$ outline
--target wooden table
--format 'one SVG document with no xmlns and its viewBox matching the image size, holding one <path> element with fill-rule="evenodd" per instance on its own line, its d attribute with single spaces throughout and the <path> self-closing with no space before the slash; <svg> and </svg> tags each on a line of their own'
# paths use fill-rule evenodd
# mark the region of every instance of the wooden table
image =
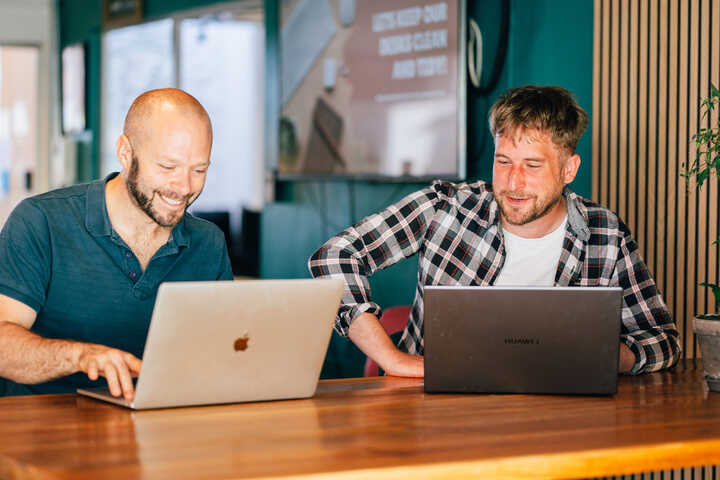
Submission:
<svg viewBox="0 0 720 480">
<path fill-rule="evenodd" d="M 447 478 L 451 476 L 486 478 L 589 477 L 720 463 L 720 393 L 707 393 L 698 367 L 688 360 L 673 371 L 636 377 L 621 377 L 618 394 L 612 397 L 578 397 L 511 395 L 453 395 L 424 393 L 418 379 L 376 378 L 322 381 L 314 399 L 135 412 L 74 395 L 0 398 L 0 478 L 133 479 L 197 479 L 308 476 L 315 478 Z"/>
</svg>

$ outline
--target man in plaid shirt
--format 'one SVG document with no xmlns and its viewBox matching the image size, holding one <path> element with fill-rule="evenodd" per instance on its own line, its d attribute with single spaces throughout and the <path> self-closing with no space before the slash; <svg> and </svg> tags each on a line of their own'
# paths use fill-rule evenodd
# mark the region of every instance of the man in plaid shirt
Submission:
<svg viewBox="0 0 720 480">
<path fill-rule="evenodd" d="M 567 186 L 575 178 L 581 159 L 574 151 L 589 119 L 570 92 L 560 87 L 525 86 L 505 91 L 491 109 L 489 121 L 495 144 L 493 183 L 480 182 L 456 184 L 438 181 L 346 229 L 323 245 L 308 261 L 313 277 L 342 276 L 348 285 L 336 320 L 336 331 L 348 337 L 390 375 L 423 376 L 423 285 L 503 285 L 618 286 L 624 289 L 619 367 L 621 373 L 639 374 L 673 366 L 679 357 L 678 332 L 626 225 L 612 212 L 573 193 Z M 371 301 L 368 279 L 374 272 L 419 253 L 417 287 L 412 312 L 397 348 L 379 323 L 380 307 Z"/>
</svg>

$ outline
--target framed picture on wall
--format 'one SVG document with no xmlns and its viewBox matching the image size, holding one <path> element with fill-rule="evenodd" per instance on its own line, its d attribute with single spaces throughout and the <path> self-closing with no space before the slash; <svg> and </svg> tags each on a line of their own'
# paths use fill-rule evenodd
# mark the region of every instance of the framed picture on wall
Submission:
<svg viewBox="0 0 720 480">
<path fill-rule="evenodd" d="M 61 57 L 62 73 L 61 77 L 62 89 L 61 101 L 62 105 L 62 128 L 63 134 L 76 133 L 86 129 L 86 89 L 85 48 L 82 43 L 67 46 L 62 49 Z"/>
<path fill-rule="evenodd" d="M 279 130 L 278 178 L 286 178 L 328 175 L 413 180 L 442 177 L 459 180 L 465 176 L 465 67 L 465 0 L 289 0 L 281 3 L 280 22 L 281 58 L 281 114 Z"/>
<path fill-rule="evenodd" d="M 140 22 L 143 17 L 143 0 L 103 0 L 103 27 L 106 29 L 130 25 Z"/>
</svg>

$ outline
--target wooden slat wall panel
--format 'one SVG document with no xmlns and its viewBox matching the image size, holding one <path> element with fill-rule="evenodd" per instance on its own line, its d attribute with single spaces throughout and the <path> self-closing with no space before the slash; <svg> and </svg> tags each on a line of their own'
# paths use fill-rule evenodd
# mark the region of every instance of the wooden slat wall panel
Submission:
<svg viewBox="0 0 720 480">
<path fill-rule="evenodd" d="M 720 56 L 720 0 L 715 0 L 711 4 L 710 36 L 711 40 L 708 58 L 712 58 L 709 74 L 712 83 L 714 78 L 715 86 L 720 87 L 720 61 L 716 61 Z M 710 199 L 708 203 L 710 207 L 708 238 L 711 240 L 716 239 L 720 236 L 720 230 L 718 212 L 720 205 L 719 195 L 720 193 L 720 182 L 710 182 Z M 720 278 L 720 256 L 716 247 L 711 245 L 708 261 L 709 269 L 708 274 L 708 278 Z M 716 110 L 709 120 L 708 125 L 717 125 L 720 117 L 720 111 Z M 714 308 L 714 297 L 708 294 L 708 311 Z"/>
<path fill-rule="evenodd" d="M 629 76 L 628 72 L 629 60 L 629 36 L 630 10 L 618 9 L 618 14 L 620 21 L 618 38 L 619 62 L 617 66 L 618 74 L 618 84 L 617 88 L 619 101 L 617 112 L 617 145 L 616 158 L 618 175 L 616 180 L 617 186 L 615 205 L 616 210 L 623 218 L 627 218 L 627 183 L 628 161 L 627 150 L 629 129 L 628 124 L 628 104 Z"/>
<path fill-rule="evenodd" d="M 633 181 L 638 184 L 639 194 L 635 201 L 636 212 L 645 210 L 647 202 L 647 184 L 646 180 L 648 168 L 648 89 L 649 65 L 649 55 L 640 55 L 640 53 L 648 51 L 650 34 L 649 33 L 650 18 L 648 6 L 648 0 L 642 0 L 640 6 L 639 38 L 640 50 L 638 54 L 638 69 L 639 75 L 637 80 L 640 103 L 639 101 L 638 134 L 635 139 L 638 146 L 639 155 L 635 161 L 638 165 L 638 172 L 642 172 Z M 635 228 L 637 242 L 644 245 L 646 241 L 646 234 L 647 228 Z M 635 215 L 637 219 L 635 224 L 629 224 L 630 228 L 634 225 L 646 225 L 647 218 Z"/>
<path fill-rule="evenodd" d="M 703 280 L 718 282 L 718 253 L 712 242 L 718 235 L 718 181 L 715 177 L 699 192 L 686 186 L 679 174 L 696 153 L 690 139 L 697 129 L 708 125 L 712 118 L 701 118 L 698 99 L 708 95 L 711 82 L 720 86 L 720 0 L 595 0 L 593 149 L 593 199 L 617 212 L 627 223 L 635 235 L 644 258 L 681 330 L 685 356 L 692 357 L 698 354 L 692 335 L 691 324 L 694 314 L 713 309 L 713 298 L 705 288 L 695 286 Z"/>
<path fill-rule="evenodd" d="M 677 301 L 675 286 L 677 263 L 677 242 L 676 227 L 677 223 L 678 182 L 667 182 L 666 203 L 665 209 L 667 213 L 664 234 L 664 244 L 666 249 L 665 262 L 665 276 L 662 283 L 668 287 L 664 290 L 665 300 L 673 312 Z M 668 18 L 669 24 L 668 43 L 667 92 L 677 92 L 678 85 L 679 53 L 679 2 L 670 1 L 668 5 Z M 678 166 L 677 144 L 681 137 L 678 133 L 678 96 L 670 94 L 666 103 L 667 121 L 667 132 L 665 145 L 667 169 L 667 179 L 678 179 Z"/>
<path fill-rule="evenodd" d="M 639 1 L 634 1 L 631 5 L 629 19 L 630 26 L 629 51 L 629 73 L 627 80 L 629 93 L 628 128 L 628 139 L 626 143 L 628 147 L 627 161 L 628 165 L 627 181 L 626 210 L 624 220 L 634 225 L 637 221 L 636 209 L 631 207 L 637 203 L 638 193 L 638 168 L 638 141 L 639 135 L 638 124 L 640 103 L 638 102 L 637 89 L 632 80 L 638 78 L 639 62 L 639 44 L 640 26 L 638 22 L 630 19 L 637 19 L 639 15 Z"/>
<path fill-rule="evenodd" d="M 692 340 L 692 334 L 691 319 L 697 309 L 697 295 L 700 290 L 697 286 L 698 281 L 698 271 L 703 266 L 698 264 L 699 259 L 697 246 L 699 241 L 697 219 L 698 202 L 700 197 L 696 189 L 691 188 L 688 195 L 687 216 L 688 241 L 687 246 L 687 285 L 688 297 L 685 314 L 687 318 L 678 319 L 684 323 L 684 330 L 686 334 L 684 341 L 686 356 L 691 357 L 697 356 L 698 348 Z M 686 107 L 688 112 L 688 128 L 687 137 L 688 141 L 698 128 L 699 66 L 698 40 L 699 36 L 699 0 L 689 0 L 689 51 L 688 102 Z M 688 153 L 688 158 L 682 161 L 686 163 L 696 155 L 696 150 L 690 142 Z"/>
<path fill-rule="evenodd" d="M 644 180 L 646 187 L 645 210 L 638 216 L 645 219 L 643 227 L 646 235 L 645 250 L 645 258 L 649 268 L 655 274 L 655 267 L 656 214 L 657 198 L 655 192 L 656 183 L 657 157 L 656 143 L 657 139 L 657 114 L 658 106 L 657 99 L 658 89 L 657 85 L 659 29 L 658 28 L 659 8 L 655 5 L 656 1 L 649 1 L 648 52 L 639 52 L 648 58 L 648 96 L 647 103 L 648 119 L 647 135 L 645 139 L 647 152 L 646 161 L 646 173 Z M 625 4 L 626 2 L 617 1 L 618 4 Z"/>
<path fill-rule="evenodd" d="M 675 280 L 675 301 L 669 306 L 676 320 L 683 339 L 687 337 L 686 323 L 680 320 L 686 317 L 687 293 L 688 289 L 686 284 L 688 271 L 688 264 L 686 255 L 687 233 L 687 219 L 688 197 L 684 194 L 686 186 L 679 184 L 676 189 L 678 193 L 677 202 L 677 218 L 681 220 L 676 225 L 674 231 L 677 241 L 675 263 L 678 274 Z M 677 159 L 679 163 L 688 158 L 688 143 L 680 139 L 688 139 L 688 117 L 685 98 L 688 99 L 689 77 L 689 11 L 684 2 L 679 2 L 678 13 L 680 26 L 679 30 L 678 47 L 679 56 L 677 101 L 678 117 L 678 139 L 677 143 L 678 151 Z M 687 347 L 683 350 L 687 354 Z"/>
<path fill-rule="evenodd" d="M 718 236 L 719 181 L 714 176 L 699 193 L 692 186 L 688 189 L 680 174 L 696 153 L 690 137 L 700 128 L 717 122 L 719 111 L 710 118 L 702 118 L 699 109 L 699 99 L 708 95 L 711 83 L 720 86 L 720 0 L 595 0 L 594 10 L 593 135 L 593 199 L 617 212 L 629 226 L 679 328 L 685 358 L 700 356 L 692 330 L 692 320 L 695 314 L 710 311 L 714 308 L 713 296 L 703 287 L 696 286 L 701 281 L 719 282 L 720 256 L 712 243 Z M 639 474 L 634 478 L 697 478 L 720 479 L 717 466 L 664 472 Z"/>
</svg>

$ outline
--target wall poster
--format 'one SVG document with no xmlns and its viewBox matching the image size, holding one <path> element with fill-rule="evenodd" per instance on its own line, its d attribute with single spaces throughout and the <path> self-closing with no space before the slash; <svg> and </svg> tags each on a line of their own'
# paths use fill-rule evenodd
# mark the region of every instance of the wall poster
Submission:
<svg viewBox="0 0 720 480">
<path fill-rule="evenodd" d="M 339 175 L 373 178 L 463 178 L 465 173 L 465 0 L 284 0 L 281 13 L 281 71 L 282 113 L 280 119 L 278 173 L 279 177 Z"/>
</svg>

